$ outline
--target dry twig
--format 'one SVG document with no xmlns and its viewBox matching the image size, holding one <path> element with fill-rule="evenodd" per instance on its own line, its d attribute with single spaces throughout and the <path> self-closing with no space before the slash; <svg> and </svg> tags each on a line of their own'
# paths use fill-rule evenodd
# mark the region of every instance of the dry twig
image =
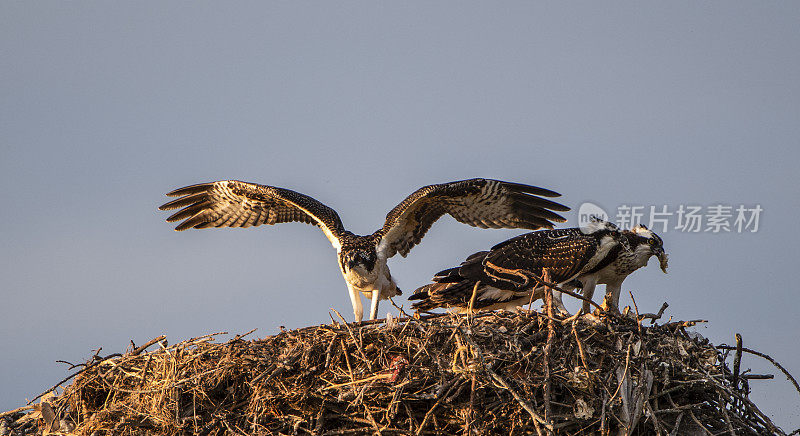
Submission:
<svg viewBox="0 0 800 436">
<path fill-rule="evenodd" d="M 610 316 L 597 326 L 578 319 L 566 324 L 554 313 L 550 302 L 547 316 L 524 311 L 515 314 L 504 312 L 400 318 L 390 326 L 383 322 L 352 324 L 342 322 L 287 331 L 258 340 L 243 340 L 240 336 L 219 345 L 211 335 L 190 340 L 159 348 L 100 357 L 99 352 L 66 380 L 73 380 L 60 395 L 48 398 L 47 423 L 74 426 L 74 434 L 89 435 L 95 432 L 118 435 L 249 434 L 463 434 L 553 433 L 560 434 L 680 434 L 695 425 L 707 434 L 784 434 L 746 397 L 746 383 L 734 383 L 733 371 L 725 363 L 722 350 L 732 349 L 689 337 L 683 328 L 692 322 L 679 321 L 645 327 L 636 319 Z M 38 411 L 23 417 L 34 405 L 2 414 L 15 423 L 14 432 L 25 434 L 35 431 Z M 739 382 L 753 378 L 753 374 L 739 374 Z M 742 351 L 760 355 L 777 364 L 769 357 L 742 347 Z"/>
</svg>

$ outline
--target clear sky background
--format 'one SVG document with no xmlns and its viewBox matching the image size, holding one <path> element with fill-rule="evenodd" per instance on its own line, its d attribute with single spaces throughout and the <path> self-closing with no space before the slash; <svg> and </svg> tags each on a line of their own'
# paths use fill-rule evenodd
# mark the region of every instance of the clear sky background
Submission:
<svg viewBox="0 0 800 436">
<path fill-rule="evenodd" d="M 18 407 L 69 374 L 57 360 L 83 362 L 100 346 L 108 354 L 165 333 L 172 342 L 222 330 L 239 334 L 256 327 L 259 338 L 289 328 L 329 322 L 329 308 L 353 316 L 332 247 L 318 229 L 305 225 L 175 232 L 157 209 L 171 188 L 220 179 L 237 179 L 285 187 L 309 194 L 336 209 L 349 230 L 364 234 L 376 230 L 392 207 L 421 185 L 475 177 L 489 177 L 538 185 L 562 192 L 562 202 L 574 208 L 567 226 L 576 226 L 578 205 L 589 200 L 614 215 L 620 205 L 667 207 L 731 205 L 763 208 L 758 231 L 684 232 L 657 228 L 671 257 L 669 275 L 662 274 L 653 262 L 626 280 L 621 303 L 629 305 L 632 290 L 641 311 L 656 311 L 665 300 L 673 318 L 710 320 L 696 331 L 717 343 L 732 343 L 738 331 L 745 345 L 769 354 L 800 377 L 797 276 L 800 139 L 800 5 L 794 2 L 290 2 L 211 2 L 0 2 L 0 295 L 0 411 Z M 441 269 L 457 264 L 467 255 L 522 232 L 473 229 L 445 217 L 406 258 L 394 258 L 388 263 L 406 295 Z M 800 426 L 800 395 L 768 364 L 747 355 L 743 367 L 776 374 L 774 381 L 754 381 L 752 399 L 788 432 Z"/>
</svg>

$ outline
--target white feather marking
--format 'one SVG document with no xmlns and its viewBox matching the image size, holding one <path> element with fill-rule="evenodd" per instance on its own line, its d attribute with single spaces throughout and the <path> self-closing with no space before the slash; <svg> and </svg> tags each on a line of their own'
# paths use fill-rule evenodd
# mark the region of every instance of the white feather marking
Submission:
<svg viewBox="0 0 800 436">
<path fill-rule="evenodd" d="M 638 235 L 649 239 L 653 238 L 654 234 L 652 231 L 643 226 L 639 225 L 638 225 L 631 230 Z"/>
<path fill-rule="evenodd" d="M 379 259 L 387 259 L 390 245 L 388 241 L 389 240 L 388 235 L 384 235 L 380 240 L 376 247 L 376 251 L 378 255 Z"/>
<path fill-rule="evenodd" d="M 530 296 L 525 296 L 514 300 L 498 303 L 496 303 L 480 309 L 479 310 L 483 312 L 488 311 L 501 310 L 516 311 L 518 307 L 528 304 L 530 300 Z M 466 313 L 469 309 L 465 307 L 458 307 L 453 311 L 460 313 Z"/>
<path fill-rule="evenodd" d="M 491 287 L 487 287 L 482 289 L 477 297 L 478 300 L 505 300 L 511 297 L 515 296 L 515 292 L 503 290 L 497 288 Z"/>
<path fill-rule="evenodd" d="M 341 250 L 342 245 L 338 238 L 336 238 L 330 230 L 320 221 L 315 218 L 315 219 L 319 224 L 320 229 L 324 232 L 326 236 L 329 240 L 334 248 L 338 254 Z"/>
<path fill-rule="evenodd" d="M 602 237 L 600 241 L 599 246 L 595 254 L 586 265 L 583 270 L 585 271 L 593 269 L 601 261 L 607 257 L 610 250 L 615 247 L 619 243 L 609 235 L 607 235 Z"/>
<path fill-rule="evenodd" d="M 646 266 L 650 258 L 653 254 L 649 246 L 645 244 L 637 246 L 635 250 L 634 249 L 633 262 L 637 269 Z"/>
<path fill-rule="evenodd" d="M 592 234 L 604 230 L 615 230 L 616 226 L 612 223 L 598 219 L 594 219 L 596 220 L 591 220 L 580 227 L 580 230 L 585 234 Z"/>
</svg>

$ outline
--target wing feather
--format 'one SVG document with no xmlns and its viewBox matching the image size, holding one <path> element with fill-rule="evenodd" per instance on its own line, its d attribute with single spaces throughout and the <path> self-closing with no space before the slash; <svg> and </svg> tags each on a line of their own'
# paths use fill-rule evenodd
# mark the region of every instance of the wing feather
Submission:
<svg viewBox="0 0 800 436">
<path fill-rule="evenodd" d="M 568 283 L 576 277 L 587 272 L 590 260 L 598 250 L 595 236 L 585 234 L 578 228 L 532 232 L 512 238 L 496 245 L 489 251 L 483 251 L 472 254 L 459 266 L 441 271 L 433 277 L 433 283 L 418 288 L 409 299 L 421 301 L 413 303 L 412 308 L 426 311 L 441 307 L 452 307 L 465 308 L 469 306 L 475 285 L 479 283 L 473 309 L 482 309 L 513 302 L 541 298 L 541 289 L 519 272 L 529 273 L 541 277 L 545 268 L 549 271 L 550 281 L 562 284 Z"/>
<path fill-rule="evenodd" d="M 556 197 L 561 195 L 553 191 L 533 186 L 488 179 L 472 179 L 422 187 L 413 193 L 388 213 L 384 226 L 376 234 L 382 239 L 379 248 L 388 258 L 399 252 L 402 256 L 406 256 L 410 249 L 420 242 L 433 223 L 445 214 L 449 214 L 458 221 L 475 227 L 486 228 L 520 228 L 532 230 L 543 228 L 552 229 L 554 222 L 563 222 L 567 220 L 553 211 L 569 211 L 568 207 L 542 197 Z"/>
<path fill-rule="evenodd" d="M 175 228 L 178 232 L 189 228 L 228 227 L 247 227 L 265 224 L 270 225 L 287 222 L 301 222 L 319 226 L 337 250 L 341 245 L 339 239 L 345 231 L 338 215 L 334 210 L 309 196 L 287 189 L 232 180 L 225 180 L 188 186 L 171 191 L 167 195 L 173 197 L 180 197 L 159 207 L 160 210 L 181 209 L 166 219 L 170 222 L 182 221 Z"/>
<path fill-rule="evenodd" d="M 509 273 L 509 271 L 522 270 L 541 276 L 545 267 L 548 271 L 552 282 L 561 283 L 574 279 L 586 266 L 597 249 L 596 239 L 592 236 L 583 234 L 579 229 L 564 229 L 542 232 L 533 232 L 518 236 L 495 246 L 486 257 L 483 263 L 486 274 L 500 281 L 506 281 L 519 284 L 521 277 Z"/>
</svg>

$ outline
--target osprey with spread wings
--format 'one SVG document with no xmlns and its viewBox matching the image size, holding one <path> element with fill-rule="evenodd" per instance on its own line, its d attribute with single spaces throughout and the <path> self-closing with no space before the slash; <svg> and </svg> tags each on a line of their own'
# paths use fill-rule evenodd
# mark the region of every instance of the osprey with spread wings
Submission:
<svg viewBox="0 0 800 436">
<path fill-rule="evenodd" d="M 568 207 L 544 198 L 561 196 L 556 192 L 533 186 L 488 179 L 471 179 L 461 181 L 425 186 L 414 192 L 388 213 L 383 227 L 369 235 L 359 236 L 345 229 L 336 211 L 309 196 L 288 189 L 231 180 L 199 184 L 177 189 L 166 195 L 178 198 L 159 207 L 160 211 L 183 208 L 168 218 L 168 222 L 183 221 L 175 228 L 178 232 L 191 228 L 226 227 L 243 227 L 290 222 L 301 222 L 315 225 L 321 228 L 337 252 L 339 266 L 348 288 L 356 321 L 363 320 L 363 310 L 359 292 L 371 299 L 370 319 L 375 319 L 379 301 L 401 294 L 389 271 L 386 260 L 399 252 L 404 258 L 413 246 L 418 244 L 435 221 L 447 213 L 461 223 L 482 228 L 519 228 L 526 229 L 553 228 L 553 222 L 565 222 L 564 218 L 553 211 L 569 211 Z"/>
</svg>

